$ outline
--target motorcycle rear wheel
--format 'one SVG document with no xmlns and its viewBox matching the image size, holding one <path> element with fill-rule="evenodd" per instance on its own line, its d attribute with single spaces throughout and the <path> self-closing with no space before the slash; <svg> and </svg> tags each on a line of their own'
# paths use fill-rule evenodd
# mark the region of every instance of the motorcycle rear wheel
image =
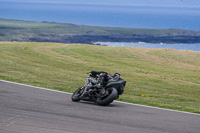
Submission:
<svg viewBox="0 0 200 133">
<path fill-rule="evenodd" d="M 109 92 L 108 96 L 107 96 L 104 98 L 97 97 L 96 102 L 98 105 L 105 106 L 111 103 L 116 99 L 117 99 L 118 95 L 118 93 L 116 89 L 114 88 L 109 88 L 107 89 Z"/>
</svg>

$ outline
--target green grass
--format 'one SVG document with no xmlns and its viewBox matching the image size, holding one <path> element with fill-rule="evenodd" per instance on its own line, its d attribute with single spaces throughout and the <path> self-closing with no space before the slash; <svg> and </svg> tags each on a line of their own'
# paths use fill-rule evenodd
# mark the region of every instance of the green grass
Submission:
<svg viewBox="0 0 200 133">
<path fill-rule="evenodd" d="M 119 100 L 127 102 L 147 105 L 184 111 L 200 113 L 200 56 L 200 52 L 196 52 L 187 50 L 157 49 L 139 48 L 108 47 L 78 44 L 39 43 L 17 42 L 0 42 L 0 79 L 22 83 L 37 86 L 69 92 L 74 92 L 79 87 L 83 85 L 87 77 L 86 73 L 92 70 L 102 70 L 111 73 L 119 72 L 123 79 L 127 80 L 127 85 L 124 94 L 120 96 Z"/>
<path fill-rule="evenodd" d="M 194 34 L 198 33 L 199 35 L 199 32 L 195 31 L 184 30 L 174 29 L 152 29 L 132 28 L 127 28 L 107 27 L 87 26 L 81 25 L 69 24 L 65 23 L 45 22 L 21 21 L 23 20 L 14 20 L 0 19 L 0 30 L 1 28 L 0 34 L 6 35 L 5 34 L 13 35 L 13 33 L 20 34 L 26 33 L 28 35 L 32 33 L 38 34 L 39 33 L 45 35 L 50 35 L 48 34 L 56 35 L 54 34 L 63 35 L 81 35 L 90 34 L 101 35 L 120 34 L 124 35 L 141 34 L 153 34 L 168 35 L 187 34 Z"/>
</svg>

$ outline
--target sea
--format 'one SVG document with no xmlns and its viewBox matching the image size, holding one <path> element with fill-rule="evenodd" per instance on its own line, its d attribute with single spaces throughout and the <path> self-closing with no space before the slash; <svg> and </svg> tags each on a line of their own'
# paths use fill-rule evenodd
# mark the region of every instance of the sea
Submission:
<svg viewBox="0 0 200 133">
<path fill-rule="evenodd" d="M 184 45 L 184 43 L 176 44 L 171 44 L 157 43 L 153 43 L 137 42 L 138 43 L 132 42 L 96 42 L 96 44 L 104 46 L 120 47 L 137 47 L 152 48 L 157 48 L 172 49 L 181 50 L 185 50 L 200 51 L 200 44 L 189 44 L 185 43 Z"/>
<path fill-rule="evenodd" d="M 81 25 L 98 26 L 111 27 L 134 28 L 160 29 L 180 29 L 187 30 L 200 31 L 200 8 L 194 7 L 196 8 L 186 7 L 173 7 L 145 6 L 123 5 L 110 5 L 75 3 L 59 3 L 37 2 L 28 2 L 4 1 L 0 1 L 0 18 L 7 19 L 16 20 L 39 21 L 43 21 L 63 23 L 69 23 Z"/>
</svg>

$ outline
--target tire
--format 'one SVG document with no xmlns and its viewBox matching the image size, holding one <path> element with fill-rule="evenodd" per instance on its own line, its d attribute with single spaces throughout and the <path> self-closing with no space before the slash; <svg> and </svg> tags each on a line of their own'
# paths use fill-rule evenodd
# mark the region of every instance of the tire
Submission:
<svg viewBox="0 0 200 133">
<path fill-rule="evenodd" d="M 104 99 L 99 98 L 99 96 L 96 101 L 96 102 L 98 105 L 105 106 L 111 103 L 116 99 L 117 99 L 118 95 L 118 93 L 116 89 L 114 88 L 108 88 L 110 89 L 106 89 L 110 91 L 110 95 Z"/>
<path fill-rule="evenodd" d="M 81 93 L 83 87 L 81 87 L 75 91 L 72 95 L 71 98 L 73 102 L 77 102 L 81 100 L 81 97 L 80 96 L 82 95 L 82 91 Z"/>
</svg>

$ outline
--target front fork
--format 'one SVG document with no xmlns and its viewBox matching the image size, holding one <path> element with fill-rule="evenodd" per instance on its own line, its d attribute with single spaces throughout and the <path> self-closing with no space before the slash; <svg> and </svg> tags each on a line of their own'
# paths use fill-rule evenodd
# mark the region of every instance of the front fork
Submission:
<svg viewBox="0 0 200 133">
<path fill-rule="evenodd" d="M 93 91 L 90 92 L 89 89 L 90 91 L 90 86 L 86 87 L 87 86 L 83 86 L 84 91 L 83 92 L 81 96 L 82 97 L 84 97 L 85 94 L 90 94 L 88 95 L 92 94 Z"/>
<path fill-rule="evenodd" d="M 87 92 L 87 87 L 85 85 L 81 88 L 84 89 L 82 95 L 80 96 L 82 99 Z"/>
</svg>

